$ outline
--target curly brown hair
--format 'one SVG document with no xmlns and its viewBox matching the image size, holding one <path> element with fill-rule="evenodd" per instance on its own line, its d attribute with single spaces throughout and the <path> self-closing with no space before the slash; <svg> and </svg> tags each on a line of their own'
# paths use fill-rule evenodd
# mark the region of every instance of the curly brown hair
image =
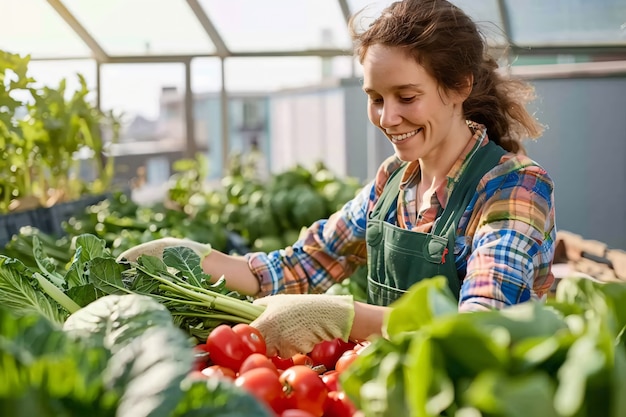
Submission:
<svg viewBox="0 0 626 417">
<path fill-rule="evenodd" d="M 465 118 L 486 125 L 490 140 L 513 152 L 525 152 L 521 142 L 525 138 L 538 138 L 544 129 L 526 108 L 526 104 L 535 98 L 535 88 L 524 80 L 501 74 L 496 60 L 489 54 L 486 40 L 474 21 L 458 7 L 445 0 L 405 0 L 392 3 L 363 31 L 357 30 L 357 20 L 362 14 L 363 10 L 350 18 L 351 35 L 355 45 L 355 54 L 362 63 L 369 46 L 376 44 L 402 48 L 430 73 L 446 91 L 462 91 L 467 88 L 467 80 L 472 79 L 471 91 L 463 106 Z"/>
</svg>

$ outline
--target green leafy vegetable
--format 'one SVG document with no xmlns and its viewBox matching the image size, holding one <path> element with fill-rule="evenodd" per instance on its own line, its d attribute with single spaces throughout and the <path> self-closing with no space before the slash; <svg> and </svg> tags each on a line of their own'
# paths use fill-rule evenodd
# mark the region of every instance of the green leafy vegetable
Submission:
<svg viewBox="0 0 626 417">
<path fill-rule="evenodd" d="M 34 273 L 26 268 L 19 260 L 6 258 L 0 255 L 0 304 L 5 308 L 13 310 L 16 314 L 23 315 L 34 312 L 42 315 L 52 322 L 63 323 L 69 314 L 60 304 L 49 296 L 46 291 L 41 288 L 41 285 L 46 283 L 44 276 L 39 280 L 34 277 Z M 55 286 L 50 283 L 51 288 Z"/>
</svg>

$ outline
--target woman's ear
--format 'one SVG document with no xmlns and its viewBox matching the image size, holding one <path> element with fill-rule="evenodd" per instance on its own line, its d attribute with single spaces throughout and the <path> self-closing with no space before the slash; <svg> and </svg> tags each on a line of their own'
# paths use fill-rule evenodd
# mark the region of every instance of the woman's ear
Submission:
<svg viewBox="0 0 626 417">
<path fill-rule="evenodd" d="M 464 79 L 463 83 L 458 90 L 458 94 L 461 96 L 463 101 L 465 101 L 470 95 L 472 91 L 473 85 L 473 76 L 472 74 L 468 74 Z"/>
<path fill-rule="evenodd" d="M 464 77 L 462 82 L 457 85 L 458 86 L 448 93 L 448 97 L 452 99 L 453 102 L 459 104 L 464 102 L 468 98 L 472 91 L 473 85 L 473 76 L 470 74 Z"/>
</svg>

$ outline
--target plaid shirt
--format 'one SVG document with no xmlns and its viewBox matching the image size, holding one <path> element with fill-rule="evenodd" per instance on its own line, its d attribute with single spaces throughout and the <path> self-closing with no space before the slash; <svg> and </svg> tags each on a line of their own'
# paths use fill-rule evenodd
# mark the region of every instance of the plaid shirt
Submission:
<svg viewBox="0 0 626 417">
<path fill-rule="evenodd" d="M 551 269 L 555 237 L 553 182 L 544 169 L 527 156 L 507 152 L 498 164 L 481 179 L 474 196 L 458 224 L 455 246 L 456 267 L 462 280 L 459 307 L 460 311 L 469 311 L 503 307 L 532 299 L 541 299 L 547 294 L 554 280 Z M 320 220 L 311 225 L 293 246 L 269 253 L 251 253 L 246 255 L 250 268 L 260 281 L 260 296 L 281 293 L 323 292 L 333 284 L 350 276 L 357 267 L 366 263 L 365 229 L 368 215 L 375 205 L 388 178 L 402 163 L 393 155 L 381 165 L 374 180 L 365 186 L 356 197 L 327 219 Z M 441 208 L 445 208 L 446 203 L 474 150 L 488 142 L 484 126 L 468 122 L 474 133 L 473 138 L 447 175 L 448 179 L 434 192 L 429 209 L 417 214 L 415 192 L 419 177 L 419 165 L 417 161 L 409 163 L 401 184 L 397 207 L 387 215 L 385 220 L 407 230 L 429 232 Z"/>
</svg>

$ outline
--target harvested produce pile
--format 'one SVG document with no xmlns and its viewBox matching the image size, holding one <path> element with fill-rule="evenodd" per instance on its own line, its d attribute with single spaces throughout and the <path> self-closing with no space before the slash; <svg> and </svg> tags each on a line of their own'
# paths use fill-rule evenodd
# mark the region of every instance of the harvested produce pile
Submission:
<svg viewBox="0 0 626 417">
<path fill-rule="evenodd" d="M 372 338 L 367 344 L 335 346 L 335 352 L 348 351 L 345 366 L 339 357 L 315 351 L 289 358 L 265 357 L 261 347 L 218 351 L 237 341 L 235 328 L 249 330 L 247 324 L 260 313 L 258 307 L 209 283 L 198 269 L 198 258 L 182 248 L 168 249 L 163 261 L 147 256 L 134 263 L 117 263 L 102 240 L 90 235 L 78 237 L 73 260 L 63 277 L 46 268 L 46 256 L 38 257 L 38 268 L 29 268 L 16 259 L 0 258 L 0 361 L 0 405 L 14 416 L 41 415 L 112 415 L 149 399 L 151 413 L 131 415 L 190 416 L 195 407 L 213 407 L 216 417 L 230 408 L 232 415 L 268 415 L 269 409 L 285 414 L 289 408 L 316 410 L 313 415 L 331 417 L 340 409 L 351 415 L 356 408 L 366 416 L 396 416 L 400 415 L 513 417 L 525 415 L 556 417 L 626 416 L 626 345 L 624 341 L 626 285 L 571 278 L 562 281 L 548 304 L 529 302 L 503 310 L 460 314 L 443 278 L 437 277 L 420 282 L 393 305 L 385 323 L 386 338 Z M 306 380 L 313 388 L 303 397 L 299 383 Z M 327 385 L 332 377 L 340 384 L 333 390 Z M 233 398 L 248 398 L 235 407 Z M 63 414 L 45 414 L 53 409 Z"/>
<path fill-rule="evenodd" d="M 176 324 L 192 336 L 205 339 L 211 329 L 222 323 L 249 323 L 259 315 L 262 309 L 253 305 L 242 297 L 225 289 L 223 279 L 211 284 L 210 277 L 202 272 L 199 256 L 189 248 L 165 248 L 163 260 L 155 257 L 145 256 L 132 263 L 118 263 L 105 245 L 105 241 L 92 235 L 81 235 L 75 239 L 76 251 L 64 275 L 48 265 L 48 260 L 36 234 L 33 238 L 37 268 L 29 268 L 17 259 L 0 257 L 0 303 L 11 308 L 14 313 L 19 314 L 36 311 L 55 323 L 62 324 L 69 315 L 99 298 L 111 294 L 136 294 L 149 296 L 165 306 L 171 313 Z"/>
</svg>

